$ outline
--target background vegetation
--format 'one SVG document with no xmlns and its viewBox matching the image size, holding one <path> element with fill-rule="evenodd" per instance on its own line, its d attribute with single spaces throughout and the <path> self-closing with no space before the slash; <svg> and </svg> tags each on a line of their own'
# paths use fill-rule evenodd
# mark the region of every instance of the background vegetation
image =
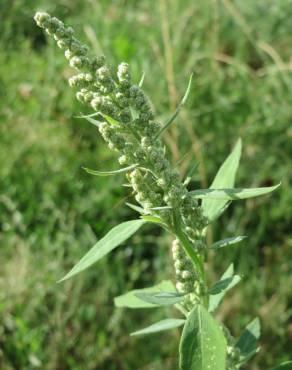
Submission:
<svg viewBox="0 0 292 370">
<path fill-rule="evenodd" d="M 292 0 L 196 0 L 98 0 L 1 0 L 0 5 L 0 237 L 0 369 L 88 370 L 99 369 L 116 370 L 176 370 L 178 332 L 174 331 L 149 338 L 135 339 L 127 337 L 129 332 L 162 317 L 161 311 L 129 312 L 113 309 L 113 297 L 135 287 L 143 287 L 173 276 L 169 249 L 170 241 L 155 227 L 146 228 L 108 258 L 83 274 L 61 285 L 55 283 L 88 249 L 100 237 L 116 223 L 136 216 L 123 204 L 129 195 L 128 189 L 122 187 L 123 178 L 95 178 L 84 173 L 80 166 L 103 169 L 117 168 L 116 158 L 105 146 L 94 127 L 74 117 L 85 110 L 76 101 L 66 81 L 71 72 L 60 52 L 34 24 L 32 18 L 36 10 L 47 10 L 74 26 L 78 35 L 97 53 L 103 51 L 114 69 L 121 60 L 131 63 L 134 79 L 140 80 L 142 70 L 146 72 L 145 89 L 152 101 L 161 120 L 173 111 L 186 86 L 191 70 L 195 72 L 194 84 L 186 108 L 177 121 L 176 127 L 164 137 L 174 164 L 183 157 L 180 167 L 183 173 L 198 160 L 199 166 L 191 187 L 207 186 L 221 163 L 239 136 L 243 137 L 244 149 L 238 184 L 242 186 L 266 186 L 282 181 L 282 188 L 273 195 L 241 203 L 234 203 L 208 236 L 209 240 L 245 234 L 250 237 L 239 247 L 222 252 L 211 258 L 210 279 L 219 276 L 233 258 L 237 271 L 246 276 L 238 289 L 230 294 L 219 314 L 231 327 L 235 336 L 257 314 L 262 322 L 261 352 L 246 368 L 253 370 L 266 369 L 288 358 L 292 340 L 291 311 L 291 232 L 292 84 L 291 33 Z"/>
</svg>

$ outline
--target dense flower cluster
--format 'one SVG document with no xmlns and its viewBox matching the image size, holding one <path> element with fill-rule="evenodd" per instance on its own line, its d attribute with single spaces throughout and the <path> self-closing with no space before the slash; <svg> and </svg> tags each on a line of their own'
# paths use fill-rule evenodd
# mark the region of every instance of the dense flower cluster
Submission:
<svg viewBox="0 0 292 370">
<path fill-rule="evenodd" d="M 89 57 L 87 46 L 80 43 L 73 35 L 73 28 L 65 26 L 62 22 L 46 13 L 39 12 L 35 16 L 36 23 L 54 37 L 58 45 L 65 53 L 70 65 L 77 70 L 78 74 L 69 79 L 70 86 L 78 90 L 76 95 L 78 100 L 90 106 L 102 117 L 99 130 L 109 147 L 119 153 L 119 163 L 124 164 L 137 164 L 136 168 L 128 172 L 127 177 L 130 184 L 134 190 L 137 202 L 144 208 L 145 212 L 158 216 L 171 231 L 175 231 L 178 217 L 180 224 L 180 228 L 196 253 L 204 252 L 205 245 L 202 230 L 207 225 L 197 201 L 191 197 L 186 187 L 181 181 L 178 172 L 172 168 L 170 162 L 166 159 L 164 146 L 158 136 L 160 126 L 154 119 L 154 114 L 148 99 L 140 87 L 132 83 L 128 63 L 121 63 L 118 67 L 117 75 L 115 79 L 106 64 L 105 57 Z M 195 284 L 198 277 L 189 258 L 181 247 L 178 241 L 174 241 L 174 254 L 178 292 L 190 293 L 195 291 Z"/>
</svg>

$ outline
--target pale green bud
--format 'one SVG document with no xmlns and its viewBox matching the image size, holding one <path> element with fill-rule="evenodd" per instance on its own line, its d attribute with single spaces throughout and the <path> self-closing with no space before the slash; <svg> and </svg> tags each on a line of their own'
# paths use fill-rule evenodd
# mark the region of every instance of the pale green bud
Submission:
<svg viewBox="0 0 292 370">
<path fill-rule="evenodd" d="M 119 117 L 119 119 L 122 123 L 126 123 L 130 122 L 132 117 L 130 109 L 126 108 L 122 110 L 121 110 L 118 117 Z"/>
<path fill-rule="evenodd" d="M 86 60 L 85 58 L 77 56 L 73 56 L 70 60 L 69 62 L 70 66 L 77 69 L 82 69 L 80 68 L 84 67 Z"/>
<path fill-rule="evenodd" d="M 123 62 L 118 66 L 118 70 L 117 75 L 120 82 L 126 81 L 130 81 L 131 77 L 129 69 L 129 65 L 128 64 Z"/>
<path fill-rule="evenodd" d="M 92 58 L 91 65 L 93 70 L 96 70 L 103 66 L 104 66 L 105 62 L 105 58 L 102 54 L 102 56 L 96 57 L 93 59 Z"/>
<path fill-rule="evenodd" d="M 123 155 L 119 157 L 118 160 L 121 165 L 125 164 L 129 162 L 130 162 L 128 157 L 125 155 Z"/>
<path fill-rule="evenodd" d="M 193 274 L 189 271 L 185 270 L 183 272 L 182 270 L 181 276 L 183 279 L 188 280 L 192 279 L 193 278 Z"/>
<path fill-rule="evenodd" d="M 40 27 L 44 28 L 46 23 L 51 19 L 49 18 L 51 18 L 49 14 L 44 12 L 37 12 L 34 17 L 34 19 L 39 27 Z"/>
</svg>

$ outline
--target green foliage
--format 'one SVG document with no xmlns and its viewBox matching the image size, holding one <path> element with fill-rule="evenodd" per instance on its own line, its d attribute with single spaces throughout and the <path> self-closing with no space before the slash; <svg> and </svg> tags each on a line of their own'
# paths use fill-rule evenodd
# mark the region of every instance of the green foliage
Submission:
<svg viewBox="0 0 292 370">
<path fill-rule="evenodd" d="M 162 306 L 173 305 L 182 302 L 184 299 L 185 294 L 184 293 L 172 292 L 150 292 L 146 293 L 138 293 L 134 294 L 140 299 L 148 303 L 150 303 L 158 306 Z"/>
<path fill-rule="evenodd" d="M 65 277 L 59 281 L 64 281 L 81 272 L 89 267 L 105 256 L 122 243 L 134 234 L 145 222 L 142 220 L 135 220 L 122 223 L 112 229 L 86 253 L 82 259 L 68 272 Z"/>
<path fill-rule="evenodd" d="M 132 165 L 130 166 L 116 170 L 110 171 L 100 171 L 89 169 L 85 167 L 84 166 L 84 170 L 88 173 L 92 175 L 99 176 L 110 176 L 118 174 L 127 172 L 128 171 L 137 167 L 137 165 Z"/>
<path fill-rule="evenodd" d="M 158 291 L 162 291 L 175 292 L 175 289 L 172 282 L 167 280 L 165 280 L 160 283 L 156 285 L 149 288 L 137 289 L 127 293 L 115 298 L 115 303 L 116 307 L 120 307 L 135 308 L 133 309 L 140 308 L 150 308 L 157 307 L 157 304 L 143 300 L 138 295 L 141 294 L 154 293 Z"/>
<path fill-rule="evenodd" d="M 226 370 L 226 340 L 218 324 L 207 310 L 202 305 L 198 305 L 193 308 L 186 321 L 181 338 L 180 349 L 180 370 L 204 370 L 208 369 L 221 370 Z"/>
<path fill-rule="evenodd" d="M 239 275 L 233 275 L 233 276 L 225 278 L 222 279 L 215 283 L 208 291 L 209 294 L 212 295 L 217 295 L 224 292 L 224 293 L 231 289 L 232 288 L 237 284 L 240 282 L 241 278 Z"/>
<path fill-rule="evenodd" d="M 186 102 L 191 89 L 192 80 L 193 78 L 193 74 L 191 74 L 187 88 L 185 93 L 175 112 L 174 113 L 161 128 L 156 137 L 157 138 L 166 130 L 167 130 L 169 126 L 173 123 L 179 114 L 180 111 L 185 104 Z"/>
<path fill-rule="evenodd" d="M 249 277 L 222 301 L 219 314 L 236 335 L 251 317 L 259 313 L 264 324 L 261 340 L 262 351 L 247 365 L 249 369 L 268 369 L 290 357 L 288 305 L 291 295 L 289 270 L 291 243 L 290 231 L 291 177 L 291 77 L 289 64 L 291 39 L 290 0 L 272 1 L 216 2 L 172 1 L 167 11 L 172 57 L 164 57 L 165 46 L 162 42 L 162 15 L 157 1 L 50 1 L 3 1 L 0 6 L 3 19 L 0 23 L 1 35 L 0 69 L 1 73 L 0 152 L 1 167 L 0 236 L 0 369 L 32 369 L 40 361 L 40 368 L 48 370 L 57 368 L 77 370 L 152 368 L 159 370 L 178 370 L 173 356 L 178 338 L 176 331 L 167 333 L 167 344 L 163 344 L 159 335 L 132 343 L 127 336 L 137 326 L 147 325 L 145 315 L 116 313 L 110 308 L 111 297 L 140 286 L 147 286 L 162 279 L 162 270 L 172 277 L 172 269 L 165 262 L 168 257 L 167 241 L 155 225 L 148 227 L 152 234 L 143 236 L 143 251 L 140 236 L 136 235 L 126 247 L 118 249 L 109 264 L 107 259 L 99 263 L 98 270 L 91 269 L 79 279 L 55 287 L 54 282 L 69 269 L 111 225 L 135 217 L 134 213 L 121 207 L 120 199 L 129 192 L 120 188 L 121 178 L 99 179 L 83 174 L 81 166 L 93 168 L 115 168 L 115 156 L 105 149 L 94 127 L 73 117 L 83 110 L 74 100 L 66 82 L 69 72 L 61 55 L 50 47 L 46 48 L 47 40 L 33 23 L 31 17 L 35 10 L 46 9 L 72 24 L 85 41 L 106 52 L 114 65 L 123 58 L 131 63 L 134 77 L 139 81 L 142 69 L 146 72 L 144 86 L 163 122 L 177 105 L 172 96 L 166 93 L 171 77 L 165 74 L 172 62 L 175 85 L 174 91 L 183 96 L 187 76 L 194 70 L 194 80 L 188 102 L 177 119 L 178 127 L 169 133 L 178 139 L 177 145 L 166 135 L 168 150 L 173 155 L 175 163 L 184 156 L 178 168 L 187 174 L 187 164 L 198 163 L 189 188 L 206 187 L 238 136 L 244 138 L 244 157 L 238 179 L 242 185 L 268 186 L 282 179 L 283 186 L 271 197 L 256 199 L 228 208 L 226 216 L 213 226 L 209 242 L 242 234 L 250 235 L 243 248 L 224 248 L 214 257 L 210 257 L 214 267 L 209 271 L 215 282 L 227 260 L 235 260 L 236 270 Z M 147 312 L 147 323 L 162 319 L 157 309 Z"/>
<path fill-rule="evenodd" d="M 232 284 L 234 273 L 234 268 L 233 264 L 231 264 L 222 276 L 220 280 L 224 282 L 225 281 L 230 282 L 232 283 L 220 292 L 216 294 L 211 294 L 209 298 L 209 306 L 208 308 L 209 312 L 214 312 L 222 300 L 226 293 L 228 289 L 232 288 Z"/>
<path fill-rule="evenodd" d="M 221 240 L 214 243 L 208 248 L 216 250 L 218 249 L 239 243 L 247 237 L 245 236 L 238 236 L 236 237 L 232 237 Z"/>
<path fill-rule="evenodd" d="M 219 170 L 210 187 L 210 189 L 220 189 L 228 187 L 231 188 L 234 186 L 236 173 L 238 168 L 241 155 L 242 147 L 242 143 L 240 138 L 232 152 L 227 158 L 222 165 Z M 204 213 L 207 218 L 211 221 L 215 220 L 222 212 L 227 203 L 228 198 L 221 200 L 212 200 L 211 197 L 208 197 L 209 193 L 207 193 L 207 197 L 203 198 L 202 207 Z M 213 190 L 212 192 L 209 194 L 213 194 Z"/>
<path fill-rule="evenodd" d="M 280 364 L 282 365 L 277 366 L 274 368 L 272 369 L 275 370 L 291 370 L 292 368 L 292 361 L 287 361 L 287 362 Z"/>
<path fill-rule="evenodd" d="M 135 332 L 131 333 L 131 336 L 146 335 L 155 333 L 175 328 L 182 326 L 185 322 L 185 320 L 179 319 L 166 319 L 152 325 L 148 327 Z"/>
<path fill-rule="evenodd" d="M 238 188 L 222 189 L 203 189 L 191 191 L 191 195 L 195 198 L 204 199 L 212 199 L 219 200 L 221 199 L 225 201 L 232 200 L 239 200 L 246 199 L 263 195 L 270 193 L 279 188 L 280 184 L 270 187 L 259 188 L 245 189 Z"/>
<path fill-rule="evenodd" d="M 258 350 L 257 345 L 257 341 L 259 340 L 260 334 L 260 322 L 258 318 L 256 318 L 249 324 L 248 324 L 246 328 L 240 337 L 237 343 L 236 342 L 236 347 L 240 350 L 241 354 L 240 359 L 240 363 L 243 363 L 249 360 L 251 356 L 253 356 L 257 351 Z"/>
</svg>

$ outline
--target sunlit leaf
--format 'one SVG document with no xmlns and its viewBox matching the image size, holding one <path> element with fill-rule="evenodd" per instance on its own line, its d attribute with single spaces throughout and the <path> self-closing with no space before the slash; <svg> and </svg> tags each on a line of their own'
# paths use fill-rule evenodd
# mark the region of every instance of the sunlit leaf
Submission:
<svg viewBox="0 0 292 370">
<path fill-rule="evenodd" d="M 145 214 L 146 212 L 142 207 L 135 205 L 131 203 L 126 202 L 125 204 L 130 208 L 141 214 Z"/>
<path fill-rule="evenodd" d="M 232 237 L 221 240 L 216 242 L 212 244 L 209 248 L 212 249 L 216 250 L 224 247 L 228 247 L 229 246 L 240 242 L 246 238 L 246 236 L 239 236 L 235 237 Z"/>
<path fill-rule="evenodd" d="M 110 171 L 100 171 L 94 170 L 84 167 L 83 168 L 86 172 L 92 175 L 99 176 L 110 176 L 122 173 L 127 172 L 137 167 L 139 165 L 135 164 L 133 165 L 116 170 Z"/>
<path fill-rule="evenodd" d="M 86 269 L 106 255 L 122 243 L 136 232 L 145 222 L 144 220 L 132 220 L 120 224 L 116 226 L 112 229 L 86 253 L 84 257 L 80 260 L 66 276 L 59 281 L 63 281 L 77 274 Z"/>
<path fill-rule="evenodd" d="M 238 284 L 241 279 L 242 278 L 238 275 L 233 275 L 233 276 L 225 278 L 222 279 L 215 283 L 208 291 L 209 294 L 212 295 L 217 295 L 224 292 L 225 293 L 229 290 L 233 288 L 236 284 Z"/>
<path fill-rule="evenodd" d="M 150 222 L 157 224 L 162 225 L 166 226 L 165 225 L 159 217 L 150 215 L 142 215 L 141 218 L 146 221 L 149 222 Z"/>
<path fill-rule="evenodd" d="M 137 297 L 137 294 L 163 291 L 172 292 L 176 293 L 176 290 L 172 282 L 168 280 L 165 280 L 160 283 L 154 286 L 142 289 L 136 289 L 115 298 L 114 302 L 115 302 L 116 307 L 124 307 L 136 309 L 137 308 L 151 308 L 158 307 L 158 305 L 146 302 L 142 300 Z"/>
<path fill-rule="evenodd" d="M 286 362 L 285 362 L 279 365 L 272 369 L 273 370 L 292 370 L 292 361 L 288 361 Z"/>
<path fill-rule="evenodd" d="M 181 319 L 166 319 L 161 321 L 160 321 L 150 326 L 130 334 L 131 336 L 146 335 L 164 331 L 182 326 L 185 322 L 185 320 Z"/>
<path fill-rule="evenodd" d="M 252 322 L 248 324 L 241 336 L 236 344 L 236 346 L 240 351 L 241 352 L 240 363 L 243 363 L 250 359 L 256 352 L 257 354 L 257 343 L 260 336 L 260 322 L 258 318 L 255 318 Z"/>
<path fill-rule="evenodd" d="M 239 139 L 230 155 L 226 159 L 218 171 L 209 189 L 234 188 L 235 179 L 241 155 L 242 146 L 241 139 Z M 206 217 L 211 221 L 215 220 L 222 213 L 222 209 L 226 204 L 226 200 L 203 199 L 202 206 L 203 212 Z"/>
<path fill-rule="evenodd" d="M 221 329 L 218 324 L 206 309 L 201 305 L 196 305 L 190 313 L 186 321 L 183 331 L 180 344 L 180 370 L 226 370 L 226 348 L 227 346 L 225 337 Z"/>
<path fill-rule="evenodd" d="M 203 199 L 232 200 L 238 200 L 250 198 L 259 196 L 264 195 L 270 193 L 278 188 L 281 184 L 274 185 L 276 186 L 257 188 L 251 188 L 243 189 L 245 188 L 215 189 L 202 189 L 189 192 L 195 198 Z"/>
<path fill-rule="evenodd" d="M 171 124 L 176 118 L 180 112 L 180 111 L 185 104 L 189 94 L 192 82 L 193 74 L 191 74 L 187 88 L 185 93 L 175 112 L 174 113 L 166 123 L 165 123 L 156 136 L 157 139 Z"/>
<path fill-rule="evenodd" d="M 138 298 L 148 303 L 154 304 L 159 306 L 172 305 L 176 304 L 184 300 L 184 295 L 186 294 L 182 294 L 177 292 L 142 292 L 134 294 L 138 297 Z"/>
<path fill-rule="evenodd" d="M 227 291 L 222 291 L 221 293 L 214 295 L 210 295 L 209 300 L 209 306 L 208 308 L 209 312 L 214 312 L 219 305 Z M 221 279 L 222 280 L 229 278 L 231 278 L 234 274 L 234 268 L 233 264 L 231 264 L 222 276 Z"/>
</svg>

